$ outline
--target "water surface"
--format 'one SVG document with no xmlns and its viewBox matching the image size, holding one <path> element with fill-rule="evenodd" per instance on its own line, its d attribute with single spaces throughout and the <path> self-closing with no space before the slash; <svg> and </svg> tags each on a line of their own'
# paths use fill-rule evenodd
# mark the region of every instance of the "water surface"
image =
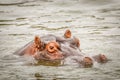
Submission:
<svg viewBox="0 0 120 80">
<path fill-rule="evenodd" d="M 118 0 L 0 0 L 0 80 L 119 80 L 120 78 L 120 1 Z M 57 67 L 49 66 L 43 66 L 27 65 L 28 61 L 29 64 L 29 57 L 27 62 L 25 60 L 24 58 L 20 58 L 20 57 L 13 54 L 16 50 L 20 48 L 32 40 L 33 40 L 35 35 L 43 35 L 51 33 L 54 34 L 59 35 L 63 34 L 66 29 L 70 29 L 72 31 L 73 35 L 79 38 L 81 42 L 81 48 L 83 52 L 89 55 L 93 55 L 101 53 L 105 54 L 106 56 L 112 60 L 105 64 L 100 64 L 96 63 L 92 68 L 80 68 L 77 66 L 61 66 Z"/>
</svg>

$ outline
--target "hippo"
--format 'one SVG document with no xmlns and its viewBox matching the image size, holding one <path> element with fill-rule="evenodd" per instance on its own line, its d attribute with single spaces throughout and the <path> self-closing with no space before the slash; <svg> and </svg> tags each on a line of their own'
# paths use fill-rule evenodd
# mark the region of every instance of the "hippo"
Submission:
<svg viewBox="0 0 120 80">
<path fill-rule="evenodd" d="M 80 45 L 80 40 L 78 38 L 74 37 L 73 38 L 71 32 L 68 28 L 68 30 L 66 30 L 63 36 L 58 36 L 50 34 L 43 36 L 39 37 L 41 36 L 35 36 L 34 40 L 30 42 L 22 48 L 15 52 L 15 54 L 17 54 L 21 56 L 27 55 L 32 56 L 35 60 L 40 61 L 53 61 L 51 62 L 57 61 L 62 62 L 62 65 L 70 65 L 75 64 L 76 66 L 76 64 L 80 66 L 81 67 L 92 67 L 92 66 L 94 63 L 94 61 L 101 63 L 103 63 L 107 62 L 107 59 L 105 55 L 101 54 L 92 56 L 93 57 L 87 56 L 86 57 L 82 51 L 81 52 Z"/>
</svg>

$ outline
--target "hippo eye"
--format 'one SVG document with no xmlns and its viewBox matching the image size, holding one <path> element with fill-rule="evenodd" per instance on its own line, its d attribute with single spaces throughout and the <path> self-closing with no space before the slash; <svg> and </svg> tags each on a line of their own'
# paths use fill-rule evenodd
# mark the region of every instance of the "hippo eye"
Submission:
<svg viewBox="0 0 120 80">
<path fill-rule="evenodd" d="M 57 48 L 56 44 L 57 46 L 56 42 L 49 42 L 46 46 L 46 50 L 51 53 L 52 53 L 56 52 L 58 48 Z"/>
<path fill-rule="evenodd" d="M 49 46 L 47 49 L 50 53 L 54 53 L 55 49 L 55 47 L 54 46 Z"/>
<path fill-rule="evenodd" d="M 52 49 L 55 47 L 51 46 L 48 48 Z"/>
</svg>

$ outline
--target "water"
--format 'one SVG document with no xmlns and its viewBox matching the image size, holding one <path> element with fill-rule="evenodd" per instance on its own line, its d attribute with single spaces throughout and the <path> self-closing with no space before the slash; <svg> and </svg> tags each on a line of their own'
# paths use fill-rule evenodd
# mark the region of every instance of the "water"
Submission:
<svg viewBox="0 0 120 80">
<path fill-rule="evenodd" d="M 119 80 L 120 78 L 120 1 L 118 0 L 0 0 L 0 80 Z M 57 67 L 49 66 L 43 66 L 27 65 L 27 63 L 24 58 L 20 58 L 19 56 L 13 55 L 14 52 L 26 44 L 30 41 L 33 40 L 35 35 L 43 35 L 51 33 L 54 34 L 59 35 L 63 34 L 66 29 L 70 29 L 72 31 L 73 35 L 79 38 L 81 42 L 81 48 L 83 52 L 89 55 L 92 55 L 102 53 L 106 55 L 111 61 L 105 64 L 97 64 L 97 63 L 91 68 L 80 68 L 77 66 L 61 66 Z"/>
</svg>

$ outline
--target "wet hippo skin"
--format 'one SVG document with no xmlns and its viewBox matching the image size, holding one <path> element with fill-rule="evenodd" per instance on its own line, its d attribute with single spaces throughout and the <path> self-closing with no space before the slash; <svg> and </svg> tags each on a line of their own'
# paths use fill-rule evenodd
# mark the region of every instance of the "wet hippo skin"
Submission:
<svg viewBox="0 0 120 80">
<path fill-rule="evenodd" d="M 81 52 L 80 47 L 80 40 L 78 38 L 74 37 L 73 38 L 70 30 L 66 30 L 64 34 L 64 36 L 57 36 L 50 34 L 40 37 L 39 36 L 35 36 L 34 40 L 29 43 L 19 50 L 15 52 L 17 54 L 21 56 L 26 55 L 33 56 L 37 61 L 44 60 L 51 60 L 49 61 L 59 60 L 63 61 L 63 65 L 79 65 L 81 67 L 90 67 L 94 64 L 93 61 L 95 61 L 101 63 L 106 62 L 107 60 L 106 56 L 101 54 L 99 55 L 93 55 L 93 57 L 85 56 L 84 53 Z"/>
</svg>

